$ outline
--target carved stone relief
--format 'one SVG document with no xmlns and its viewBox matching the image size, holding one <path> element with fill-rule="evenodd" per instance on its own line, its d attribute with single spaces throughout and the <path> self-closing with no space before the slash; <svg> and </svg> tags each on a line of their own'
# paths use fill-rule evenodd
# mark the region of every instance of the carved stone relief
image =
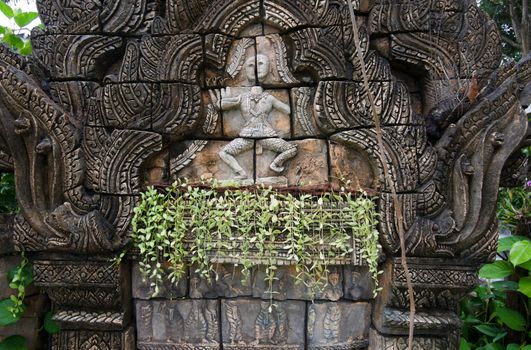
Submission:
<svg viewBox="0 0 531 350">
<path fill-rule="evenodd" d="M 406 290 L 397 257 L 399 253 L 398 224 L 390 191 L 393 186 L 398 192 L 419 313 L 414 320 L 421 335 L 416 341 L 419 349 L 456 348 L 453 335 L 458 324 L 455 311 L 457 299 L 476 284 L 476 266 L 494 257 L 497 235 L 494 208 L 499 182 L 517 181 L 527 162 L 515 154 L 527 135 L 527 118 L 522 108 L 531 77 L 531 57 L 498 69 L 501 55 L 500 38 L 493 22 L 469 0 L 395 2 L 362 0 L 353 2 L 360 39 L 355 41 L 347 0 L 229 0 L 158 1 L 152 0 L 78 1 L 36 0 L 45 28 L 32 31 L 33 55 L 24 58 L 0 46 L 0 169 L 14 172 L 21 211 L 14 220 L 14 243 L 34 261 L 37 283 L 48 293 L 65 331 L 51 339 L 54 350 L 134 348 L 130 319 L 136 319 L 139 349 L 156 349 L 279 348 L 366 348 L 371 326 L 370 349 L 403 349 L 408 315 Z M 130 241 L 130 223 L 140 192 L 153 183 L 161 187 L 181 177 L 278 186 L 341 185 L 377 191 L 384 293 L 369 306 L 372 285 L 356 244 L 351 258 L 341 260 L 312 305 L 306 288 L 294 284 L 292 266 L 279 266 L 272 309 L 259 265 L 244 279 L 236 260 L 223 262 L 211 284 L 197 277 L 191 269 L 184 280 L 166 284 L 154 300 L 149 282 L 139 274 L 136 263 L 118 268 L 108 261 Z M 372 106 L 382 124 L 383 154 L 380 148 Z M 362 66 L 369 82 L 365 85 Z"/>
</svg>

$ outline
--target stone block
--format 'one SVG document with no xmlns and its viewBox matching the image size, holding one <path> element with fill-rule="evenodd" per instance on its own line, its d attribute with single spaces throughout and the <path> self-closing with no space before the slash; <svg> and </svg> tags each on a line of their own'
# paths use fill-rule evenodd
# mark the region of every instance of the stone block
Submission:
<svg viewBox="0 0 531 350">
<path fill-rule="evenodd" d="M 97 126 L 103 126 L 124 129 L 124 128 L 150 131 L 152 126 L 153 100 L 153 91 L 154 85 L 150 83 L 134 82 L 136 83 L 114 83 L 106 84 L 102 87 L 96 90 L 96 97 L 99 110 L 95 111 L 99 117 L 93 124 Z"/>
<path fill-rule="evenodd" d="M 353 189 L 370 188 L 374 188 L 377 184 L 378 178 L 376 177 L 375 170 L 372 165 L 367 154 L 361 149 L 354 147 L 349 147 L 345 144 L 341 144 L 333 141 L 330 144 L 331 179 L 332 183 L 342 185 L 346 184 L 346 181 L 350 181 L 349 187 Z"/>
<path fill-rule="evenodd" d="M 292 74 L 289 68 L 285 42 L 279 34 L 271 34 L 264 36 L 259 36 L 256 38 L 257 56 L 256 62 L 257 64 L 257 80 L 259 84 L 264 86 L 285 87 L 298 83 L 298 81 Z"/>
<path fill-rule="evenodd" d="M 314 349 L 354 349 L 360 347 L 368 342 L 371 309 L 370 304 L 366 303 L 334 302 L 317 302 L 308 305 L 307 337 L 309 348 Z"/>
<path fill-rule="evenodd" d="M 220 297 L 231 298 L 252 295 L 251 278 L 251 271 L 246 276 L 242 271 L 243 267 L 239 264 L 238 266 L 226 264 L 216 264 L 211 275 L 211 280 L 209 281 L 204 278 L 201 278 L 195 271 L 194 267 L 190 267 L 190 290 L 189 294 L 191 298 L 216 298 Z"/>
<path fill-rule="evenodd" d="M 159 293 L 155 295 L 155 287 L 150 279 L 141 272 L 138 262 L 135 262 L 132 267 L 132 292 L 133 298 L 138 299 L 166 298 L 171 299 L 176 298 L 185 297 L 187 293 L 187 274 L 181 279 L 175 283 L 172 283 L 169 277 L 169 270 L 165 269 L 166 274 L 163 277 L 163 283 L 159 287 Z"/>
<path fill-rule="evenodd" d="M 197 299 L 193 300 L 167 300 L 135 301 L 136 308 L 137 332 L 138 341 L 137 345 L 139 349 L 166 349 L 170 347 L 176 349 L 186 349 L 190 348 L 203 350 L 210 349 L 219 349 L 220 336 L 219 331 L 219 301 L 215 300 Z"/>
<path fill-rule="evenodd" d="M 323 134 L 318 128 L 316 123 L 313 103 L 315 95 L 315 88 L 305 87 L 301 87 L 299 88 L 293 88 L 291 91 L 292 110 L 293 120 L 292 122 L 293 126 L 293 135 L 295 138 L 304 137 L 311 137 L 322 136 Z"/>
<path fill-rule="evenodd" d="M 298 301 L 275 302 L 271 305 L 270 301 L 249 299 L 221 300 L 223 349 L 241 350 L 254 349 L 304 349 L 305 344 L 304 333 L 305 303 Z"/>
<path fill-rule="evenodd" d="M 298 274 L 296 270 L 295 266 L 279 266 L 275 272 L 275 278 L 271 286 L 270 286 L 268 281 L 265 280 L 267 276 L 265 266 L 259 266 L 253 269 L 253 297 L 266 300 L 270 300 L 272 295 L 273 299 L 278 300 L 294 299 L 297 300 L 304 300 L 308 299 L 306 288 L 303 283 L 296 283 L 295 276 Z"/>
<path fill-rule="evenodd" d="M 337 301 L 343 297 L 343 267 L 339 266 L 328 266 L 329 274 L 327 279 L 318 285 L 312 290 L 302 281 L 297 281 L 297 277 L 298 273 L 295 266 L 278 266 L 275 274 L 275 278 L 271 287 L 266 280 L 266 268 L 261 266 L 254 269 L 253 288 L 253 297 L 269 300 L 272 296 L 274 300 L 304 300 L 308 301 L 317 300 L 326 300 Z"/>
<path fill-rule="evenodd" d="M 250 106 L 246 106 L 246 100 L 252 99 L 253 94 L 249 88 L 243 87 L 232 87 L 226 89 L 222 98 L 222 104 L 225 97 L 225 100 L 236 98 L 240 98 L 242 102 L 231 109 L 227 109 L 223 111 L 223 132 L 224 136 L 232 138 L 240 137 L 242 131 L 249 123 L 251 116 L 244 117 L 241 112 L 249 113 L 258 112 L 257 108 L 263 108 L 267 111 L 268 107 L 264 104 L 270 103 L 263 99 L 260 101 L 260 105 L 254 108 Z M 282 138 L 291 136 L 290 115 L 279 110 L 272 105 L 270 107 L 271 111 L 267 115 L 267 122 L 271 128 L 275 131 L 277 136 Z M 272 96 L 275 100 L 279 101 L 288 106 L 290 105 L 288 90 L 265 90 L 265 94 Z M 256 131 L 255 138 L 271 137 L 271 135 L 259 135 L 260 131 Z"/>
<path fill-rule="evenodd" d="M 169 153 L 167 149 L 149 158 L 144 165 L 145 173 L 145 182 L 144 187 L 166 183 L 169 181 Z"/>
<path fill-rule="evenodd" d="M 226 141 L 215 141 L 197 140 L 193 141 L 184 142 L 174 145 L 170 153 L 170 173 L 172 178 L 186 178 L 193 182 L 203 180 L 215 179 L 222 181 L 234 181 L 237 175 L 220 157 L 220 153 L 221 149 L 230 143 Z M 238 162 L 242 167 L 246 173 L 246 177 L 251 185 L 254 181 L 254 166 L 253 162 L 254 142 L 253 140 L 251 147 L 236 157 Z"/>
<path fill-rule="evenodd" d="M 368 267 L 345 266 L 344 269 L 345 278 L 344 289 L 344 298 L 352 300 L 367 300 L 373 298 L 374 282 L 373 282 L 371 273 L 369 271 Z"/>
<path fill-rule="evenodd" d="M 316 185 L 328 183 L 328 177 L 329 171 L 327 155 L 328 151 L 327 145 L 325 140 L 313 139 L 308 139 L 297 141 L 291 141 L 289 142 L 297 147 L 297 154 L 292 159 L 285 163 L 285 169 L 280 175 L 286 177 L 289 186 Z M 257 182 L 262 178 L 278 176 L 279 174 L 270 169 L 270 165 L 279 154 L 263 148 L 261 153 L 259 153 L 259 148 L 262 141 L 260 139 L 257 143 L 256 169 L 257 175 Z"/>
</svg>

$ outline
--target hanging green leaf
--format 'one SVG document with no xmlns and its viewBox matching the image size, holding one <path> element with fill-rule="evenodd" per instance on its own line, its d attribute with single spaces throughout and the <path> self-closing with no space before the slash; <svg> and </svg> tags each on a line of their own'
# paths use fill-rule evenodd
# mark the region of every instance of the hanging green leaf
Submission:
<svg viewBox="0 0 531 350">
<path fill-rule="evenodd" d="M 21 314 L 20 313 L 14 314 L 11 310 L 15 305 L 15 303 L 10 299 L 5 299 L 0 301 L 0 326 L 6 326 L 15 323 L 21 318 Z"/>
<path fill-rule="evenodd" d="M 36 12 L 19 12 L 14 14 L 14 18 L 15 22 L 18 26 L 22 28 L 26 26 L 39 17 L 39 14 Z"/>
<path fill-rule="evenodd" d="M 13 18 L 14 14 L 14 13 L 13 9 L 2 0 L 0 0 L 0 11 L 8 18 Z"/>
</svg>

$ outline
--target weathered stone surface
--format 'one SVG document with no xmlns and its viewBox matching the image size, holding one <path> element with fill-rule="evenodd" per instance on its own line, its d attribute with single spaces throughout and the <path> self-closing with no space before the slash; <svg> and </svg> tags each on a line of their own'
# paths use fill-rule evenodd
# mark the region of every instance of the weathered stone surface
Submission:
<svg viewBox="0 0 531 350">
<path fill-rule="evenodd" d="M 223 133 L 225 137 L 235 138 L 239 137 L 242 130 L 247 124 L 249 121 L 249 116 L 244 117 L 239 109 L 223 110 Z M 271 127 L 276 131 L 279 137 L 291 137 L 290 118 L 290 114 L 273 108 L 267 117 Z M 265 94 L 269 94 L 279 101 L 289 106 L 290 102 L 287 90 L 265 90 Z M 241 88 L 238 87 L 234 88 L 226 89 L 226 98 L 243 98 L 243 95 L 251 93 L 250 88 Z M 257 135 L 255 138 L 266 137 L 271 135 Z"/>
<path fill-rule="evenodd" d="M 216 264 L 214 270 L 211 274 L 211 280 L 209 281 L 199 276 L 195 271 L 194 267 L 190 267 L 190 281 L 189 294 L 191 298 L 217 298 L 221 297 L 228 298 L 233 298 L 243 296 L 252 296 L 251 281 L 252 279 L 250 271 L 247 275 L 242 272 L 243 267 L 225 264 Z"/>
<path fill-rule="evenodd" d="M 305 344 L 304 333 L 304 325 L 305 303 L 294 301 L 276 301 L 272 305 L 270 301 L 252 299 L 225 299 L 221 301 L 223 345 L 225 349 L 241 350 L 246 349 L 303 349 Z"/>
<path fill-rule="evenodd" d="M 132 327 L 122 331 L 102 331 L 80 330 L 63 330 L 60 332 L 51 336 L 51 349 L 54 350 L 70 349 L 105 348 L 111 350 L 132 350 L 136 349 L 135 344 L 135 339 L 134 330 Z"/>
<path fill-rule="evenodd" d="M 370 304 L 366 303 L 332 302 L 318 302 L 308 305 L 308 314 L 307 335 L 310 348 L 319 349 L 341 349 L 346 347 L 355 348 L 365 346 L 368 340 L 370 325 L 370 317 L 371 309 Z"/>
<path fill-rule="evenodd" d="M 342 266 L 330 266 L 328 277 L 317 285 L 310 283 L 311 281 L 305 281 L 295 278 L 298 274 L 294 266 L 281 266 L 276 269 L 273 283 L 270 285 L 266 278 L 267 276 L 265 267 L 259 267 L 254 270 L 253 289 L 253 296 L 265 300 L 270 300 L 271 298 L 275 300 L 305 300 L 309 301 L 320 300 L 324 300 L 339 301 L 343 296 L 343 281 L 344 275 Z M 315 286 L 316 291 L 304 284 Z"/>
<path fill-rule="evenodd" d="M 230 143 L 223 141 L 213 141 L 197 140 L 199 141 L 187 142 L 174 146 L 170 156 L 170 170 L 172 178 L 187 178 L 194 182 L 194 181 L 214 179 L 221 180 L 234 181 L 237 174 L 224 162 L 220 159 L 219 152 Z M 254 145 L 254 141 L 251 141 L 250 148 L 239 155 L 238 159 L 246 174 L 245 179 L 249 179 L 253 184 L 254 180 L 254 166 L 253 161 Z M 180 156 L 184 150 L 196 147 L 203 150 L 196 154 L 194 158 L 190 161 L 186 159 L 182 160 Z"/>
<path fill-rule="evenodd" d="M 315 117 L 313 102 L 315 94 L 315 88 L 305 87 L 291 89 L 292 112 L 293 118 L 292 124 L 293 126 L 293 135 L 295 138 L 306 137 L 311 137 L 322 136 L 322 132 L 318 129 Z"/>
<path fill-rule="evenodd" d="M 218 349 L 220 340 L 219 327 L 219 301 L 202 299 L 194 300 L 169 300 L 135 301 L 137 320 L 138 349 L 164 349 L 166 345 L 176 349 L 181 348 L 194 347 L 196 343 L 199 349 Z"/>
<path fill-rule="evenodd" d="M 346 145 L 335 142 L 330 142 L 330 154 L 331 182 L 343 185 L 349 182 L 348 187 L 356 189 L 367 188 L 377 188 L 378 180 L 377 170 L 363 150 L 353 147 L 351 148 Z"/>
<path fill-rule="evenodd" d="M 269 300 L 272 298 L 276 300 L 287 300 L 285 299 L 305 300 L 309 298 L 306 288 L 303 283 L 296 283 L 295 277 L 297 274 L 294 266 L 283 266 L 276 268 L 274 281 L 270 284 L 266 279 L 267 276 L 265 267 L 260 266 L 254 269 L 253 278 L 253 296 L 265 300 Z"/>
<path fill-rule="evenodd" d="M 166 274 L 163 279 L 163 283 L 159 287 L 159 293 L 155 294 L 155 290 L 154 281 L 150 280 L 149 277 L 144 275 L 141 271 L 138 263 L 135 262 L 132 266 L 132 294 L 133 298 L 138 299 L 166 298 L 171 299 L 185 297 L 187 293 L 187 277 L 186 275 L 175 283 L 172 283 L 169 277 L 169 271 L 165 270 Z"/>
<path fill-rule="evenodd" d="M 368 267 L 361 267 L 345 266 L 344 269 L 345 279 L 344 286 L 344 298 L 352 300 L 368 300 L 373 298 L 374 282 L 370 273 Z"/>
<path fill-rule="evenodd" d="M 286 177 L 289 186 L 298 186 L 319 185 L 328 183 L 328 175 L 329 169 L 327 155 L 328 151 L 326 141 L 317 139 L 307 139 L 300 141 L 292 141 L 291 143 L 297 147 L 297 155 L 286 163 L 286 170 L 280 174 Z M 262 141 L 257 141 L 257 147 L 256 166 L 257 182 L 259 178 L 272 177 L 278 174 L 270 169 L 270 165 L 277 155 L 276 153 L 262 148 L 262 153 L 258 153 Z"/>
</svg>

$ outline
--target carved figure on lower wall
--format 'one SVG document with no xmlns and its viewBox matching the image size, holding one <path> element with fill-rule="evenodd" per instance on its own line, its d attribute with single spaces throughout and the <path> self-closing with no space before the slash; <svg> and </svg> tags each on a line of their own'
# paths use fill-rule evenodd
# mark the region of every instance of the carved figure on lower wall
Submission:
<svg viewBox="0 0 531 350">
<path fill-rule="evenodd" d="M 224 301 L 226 308 L 226 316 L 228 321 L 229 327 L 229 339 L 231 345 L 240 344 L 245 344 L 242 337 L 241 328 L 241 316 L 236 302 L 232 300 L 226 300 Z"/>
<path fill-rule="evenodd" d="M 167 342 L 172 343 L 179 343 L 181 342 L 184 329 L 184 322 L 183 318 L 175 306 L 170 306 L 166 305 L 166 309 L 164 311 L 166 331 Z"/>
<path fill-rule="evenodd" d="M 140 327 L 146 331 L 146 333 L 144 337 L 147 342 L 152 341 L 153 337 L 152 323 L 153 311 L 153 305 L 151 304 L 146 304 L 142 306 L 141 305 L 139 318 L 140 320 Z"/>
</svg>

